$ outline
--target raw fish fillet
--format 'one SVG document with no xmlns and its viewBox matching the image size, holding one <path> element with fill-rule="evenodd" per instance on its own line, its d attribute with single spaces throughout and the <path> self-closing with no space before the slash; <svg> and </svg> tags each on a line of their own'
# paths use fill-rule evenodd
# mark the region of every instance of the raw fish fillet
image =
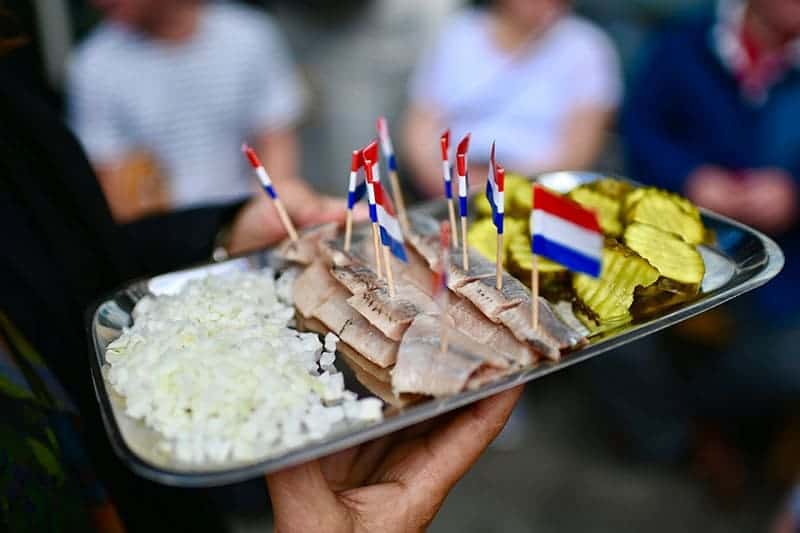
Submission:
<svg viewBox="0 0 800 533">
<path fill-rule="evenodd" d="M 313 313 L 322 303 L 326 301 L 331 294 L 341 286 L 332 277 L 328 272 L 328 268 L 319 261 L 312 264 L 301 274 L 296 278 L 293 284 L 293 297 L 295 306 L 302 316 L 306 318 L 311 317 Z"/>
<path fill-rule="evenodd" d="M 338 231 L 338 223 L 329 223 L 304 230 L 296 242 L 288 239 L 281 243 L 277 250 L 279 256 L 289 261 L 305 265 L 311 264 L 318 256 L 318 244 L 322 241 L 328 240 L 336 238 Z"/>
<path fill-rule="evenodd" d="M 470 377 L 483 363 L 483 358 L 472 353 L 471 346 L 467 349 L 463 348 L 464 344 L 474 344 L 474 342 L 465 343 L 464 338 L 451 331 L 449 344 L 447 352 L 441 352 L 440 345 L 441 321 L 439 317 L 422 314 L 416 318 L 406 332 L 399 347 L 397 362 L 392 372 L 392 387 L 395 393 L 413 393 L 442 396 L 455 394 L 463 390 Z"/>
<path fill-rule="evenodd" d="M 373 290 L 354 295 L 347 299 L 347 303 L 390 339 L 397 341 L 401 340 L 403 334 L 420 311 L 412 302 L 398 298 L 391 298 L 387 288 L 377 288 Z"/>
</svg>

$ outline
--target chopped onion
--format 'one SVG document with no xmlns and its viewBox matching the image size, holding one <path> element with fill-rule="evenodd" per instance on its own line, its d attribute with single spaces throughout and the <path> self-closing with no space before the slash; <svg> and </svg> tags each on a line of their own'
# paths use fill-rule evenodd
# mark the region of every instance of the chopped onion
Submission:
<svg viewBox="0 0 800 533">
<path fill-rule="evenodd" d="M 336 336 L 327 336 L 324 345 L 316 334 L 301 333 L 289 327 L 295 316 L 283 281 L 278 292 L 272 271 L 218 275 L 187 283 L 178 294 L 144 298 L 134 308 L 134 325 L 107 347 L 106 358 L 109 367 L 108 378 L 115 391 L 126 399 L 125 413 L 159 432 L 163 437 L 157 448 L 189 463 L 260 459 L 322 438 L 340 427 L 380 419 L 383 403 L 374 398 L 360 399 L 345 388 L 343 376 L 334 367 Z"/>
</svg>

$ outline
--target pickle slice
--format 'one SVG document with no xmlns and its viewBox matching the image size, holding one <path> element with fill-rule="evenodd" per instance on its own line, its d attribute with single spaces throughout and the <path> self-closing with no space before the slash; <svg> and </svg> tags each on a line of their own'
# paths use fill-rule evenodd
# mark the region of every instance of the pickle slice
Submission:
<svg viewBox="0 0 800 533">
<path fill-rule="evenodd" d="M 526 190 L 529 197 L 531 193 L 531 182 L 527 179 L 518 175 L 506 175 L 504 186 L 505 210 L 506 214 L 525 216 L 524 213 L 514 210 L 514 199 L 516 194 L 524 195 Z M 491 207 L 485 194 L 479 193 L 473 197 L 472 205 L 477 218 L 481 218 L 490 217 L 492 213 Z M 530 199 L 528 202 L 528 209 L 530 209 Z"/>
<path fill-rule="evenodd" d="M 588 185 L 597 192 L 616 200 L 621 201 L 627 194 L 633 190 L 633 186 L 629 183 L 621 180 L 610 178 L 603 178 Z"/>
<path fill-rule="evenodd" d="M 597 331 L 599 327 L 618 326 L 628 323 L 632 320 L 630 309 L 634 299 L 634 293 L 637 287 L 648 287 L 657 281 L 659 274 L 657 270 L 631 250 L 615 242 L 611 242 L 603 249 L 603 270 L 601 278 L 597 279 L 581 274 L 576 274 L 573 278 L 573 289 L 578 299 L 579 306 L 593 320 L 584 322 L 592 331 Z"/>
<path fill-rule="evenodd" d="M 468 240 L 471 247 L 472 247 L 482 255 L 493 262 L 496 260 L 497 238 L 497 231 L 491 218 L 485 218 L 471 223 L 468 230 Z M 504 263 L 508 264 L 508 252 L 511 241 L 515 236 L 524 235 L 527 227 L 527 221 L 520 220 L 506 217 L 504 223 L 504 239 L 503 243 L 504 253 Z"/>
<path fill-rule="evenodd" d="M 622 225 L 620 219 L 621 204 L 619 200 L 600 192 L 589 186 L 581 186 L 571 191 L 568 195 L 568 197 L 585 207 L 593 210 L 598 214 L 600 226 L 604 234 L 614 237 L 619 236 L 622 232 Z"/>
<path fill-rule="evenodd" d="M 640 197 L 625 215 L 625 222 L 629 224 L 635 222 L 639 222 L 651 225 L 679 236 L 689 244 L 698 244 L 704 241 L 705 235 L 705 229 L 700 218 L 699 211 L 688 201 L 676 195 L 664 191 L 653 189 L 648 189 L 643 193 L 639 193 Z M 627 197 L 630 198 L 633 192 Z"/>
<path fill-rule="evenodd" d="M 541 295 L 551 301 L 570 300 L 570 273 L 564 266 L 539 256 L 537 264 L 540 290 Z M 530 238 L 528 234 L 517 234 L 509 241 L 508 256 L 508 270 L 529 287 L 530 285 L 533 255 L 531 251 Z"/>
<path fill-rule="evenodd" d="M 623 238 L 626 245 L 636 252 L 658 270 L 661 276 L 675 282 L 680 285 L 673 284 L 673 292 L 679 292 L 694 294 L 698 291 L 705 272 L 704 261 L 695 246 L 689 244 L 679 237 L 654 226 L 637 222 L 629 225 L 625 230 Z"/>
</svg>

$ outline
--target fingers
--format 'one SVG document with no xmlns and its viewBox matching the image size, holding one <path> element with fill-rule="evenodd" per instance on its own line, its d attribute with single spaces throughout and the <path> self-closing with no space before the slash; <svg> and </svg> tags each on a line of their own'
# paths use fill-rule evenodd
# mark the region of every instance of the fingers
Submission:
<svg viewBox="0 0 800 533">
<path fill-rule="evenodd" d="M 347 513 L 340 505 L 334 493 L 330 490 L 322 472 L 319 462 L 314 461 L 265 476 L 273 508 L 275 523 L 275 531 L 286 532 L 325 531 L 328 523 L 335 523 L 349 519 Z"/>
<path fill-rule="evenodd" d="M 446 425 L 430 434 L 426 446 L 429 456 L 423 476 L 414 477 L 412 472 L 408 483 L 417 485 L 416 491 L 443 499 L 455 484 L 477 460 L 482 453 L 500 432 L 507 421 L 523 390 L 523 385 L 483 400 L 465 409 Z"/>
</svg>

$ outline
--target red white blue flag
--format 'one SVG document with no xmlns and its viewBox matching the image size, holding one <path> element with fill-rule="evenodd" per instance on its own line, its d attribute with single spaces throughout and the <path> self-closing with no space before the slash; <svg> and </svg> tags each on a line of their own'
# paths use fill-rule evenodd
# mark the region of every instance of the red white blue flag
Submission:
<svg viewBox="0 0 800 533">
<path fill-rule="evenodd" d="M 533 190 L 534 207 L 530 220 L 533 254 L 540 255 L 565 266 L 570 270 L 596 277 L 600 277 L 602 266 L 602 251 L 604 239 L 597 214 L 566 198 L 550 191 L 539 185 L 534 185 Z"/>
<path fill-rule="evenodd" d="M 503 234 L 504 226 L 504 169 L 497 166 L 495 156 L 495 143 L 493 143 L 491 149 L 489 171 L 486 188 L 486 195 L 492 210 L 493 221 L 497 229 L 498 234 Z"/>
<path fill-rule="evenodd" d="M 277 195 L 270 178 L 266 170 L 260 161 L 254 150 L 246 144 L 243 144 L 241 148 L 243 152 L 249 161 L 265 191 L 273 200 L 277 199 Z"/>
<path fill-rule="evenodd" d="M 377 141 L 374 140 L 362 150 L 362 163 L 367 174 L 367 185 L 369 208 L 370 219 L 372 223 L 379 223 L 377 212 L 374 183 L 380 184 L 379 154 L 378 150 Z"/>
<path fill-rule="evenodd" d="M 377 221 L 380 231 L 380 236 L 382 244 L 388 247 L 393 255 L 404 262 L 408 261 L 404 243 L 404 239 L 402 229 L 396 217 L 389 198 L 384 193 L 380 181 L 375 179 L 374 173 L 375 165 L 372 161 L 365 157 L 364 162 L 371 199 L 374 203 Z"/>
<path fill-rule="evenodd" d="M 450 142 L 450 131 L 448 128 L 440 137 L 442 165 L 442 172 L 444 183 L 445 196 L 448 200 L 452 199 L 452 183 L 451 179 L 452 175 L 452 169 L 449 158 Z"/>
<path fill-rule="evenodd" d="M 362 155 L 361 152 L 356 150 L 352 152 L 351 165 L 351 169 L 349 178 L 348 193 L 348 210 L 352 210 L 357 202 L 366 195 L 367 185 L 365 179 L 359 171 L 363 165 Z"/>
<path fill-rule="evenodd" d="M 456 151 L 458 178 L 460 216 L 463 218 L 468 216 L 468 153 L 470 136 L 469 132 L 461 141 L 458 146 Z"/>
<path fill-rule="evenodd" d="M 377 128 L 382 152 L 387 161 L 387 166 L 390 172 L 393 171 L 397 172 L 397 165 L 393 146 L 389 132 L 388 123 L 385 117 L 379 117 L 377 124 Z"/>
</svg>

